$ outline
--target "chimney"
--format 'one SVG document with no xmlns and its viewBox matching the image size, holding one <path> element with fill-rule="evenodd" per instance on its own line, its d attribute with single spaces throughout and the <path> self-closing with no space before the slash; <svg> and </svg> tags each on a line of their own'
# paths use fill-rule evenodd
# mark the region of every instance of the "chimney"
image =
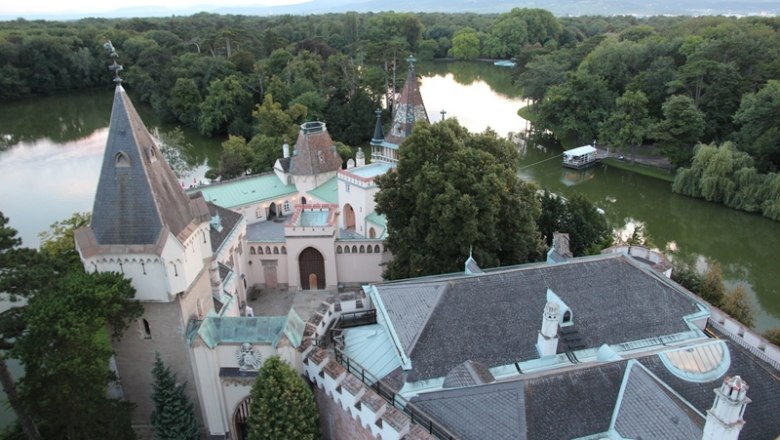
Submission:
<svg viewBox="0 0 780 440">
<path fill-rule="evenodd" d="M 703 440 L 737 440 L 741 430 L 745 423 L 743 417 L 746 405 L 752 401 L 746 395 L 749 385 L 739 376 L 731 377 L 727 376 L 719 389 L 715 389 L 716 398 L 711 409 L 707 411 L 707 415 L 703 433 Z"/>
<path fill-rule="evenodd" d="M 573 256 L 572 251 L 571 253 L 569 243 L 570 241 L 568 233 L 561 233 L 557 231 L 553 233 L 553 248 L 561 257 L 568 258 L 572 258 Z"/>
<path fill-rule="evenodd" d="M 283 145 L 283 158 L 288 158 L 290 157 L 289 144 L 285 141 Z"/>
<path fill-rule="evenodd" d="M 537 351 L 541 357 L 556 355 L 558 343 L 558 331 L 560 308 L 559 304 L 552 302 L 547 302 L 544 310 L 541 330 L 538 335 L 537 344 Z"/>
<path fill-rule="evenodd" d="M 358 147 L 358 151 L 356 154 L 356 166 L 358 167 L 365 166 L 366 162 L 365 161 L 365 155 L 361 147 Z"/>
</svg>

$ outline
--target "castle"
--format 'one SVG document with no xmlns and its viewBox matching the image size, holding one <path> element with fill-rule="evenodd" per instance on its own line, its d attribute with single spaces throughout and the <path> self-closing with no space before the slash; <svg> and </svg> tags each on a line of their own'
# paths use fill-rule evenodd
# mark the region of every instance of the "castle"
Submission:
<svg viewBox="0 0 780 440">
<path fill-rule="evenodd" d="M 780 435 L 773 418 L 780 406 L 780 350 L 649 267 L 636 249 L 597 257 L 571 258 L 564 235 L 558 235 L 545 263 L 482 271 L 477 262 L 469 258 L 463 272 L 383 284 L 381 266 L 392 257 L 383 244 L 387 233 L 384 217 L 375 212 L 376 177 L 390 171 L 399 159 L 399 150 L 416 121 L 427 118 L 414 71 L 410 69 L 386 137 L 378 116 L 368 165 L 361 150 L 346 170 L 322 121 L 303 124 L 292 150 L 285 144 L 272 173 L 201 187 L 189 194 L 184 191 L 119 83 L 116 88 L 107 143 L 90 226 L 75 232 L 77 248 L 87 271 L 117 271 L 130 278 L 146 311 L 115 347 L 115 366 L 125 397 L 137 404 L 133 422 L 140 431 L 149 424 L 152 362 L 156 351 L 187 386 L 209 439 L 244 439 L 251 385 L 264 359 L 277 354 L 315 385 L 326 438 L 406 439 L 439 438 L 483 439 L 607 438 L 764 439 Z M 269 291 L 330 292 L 314 310 L 292 308 L 276 315 L 253 313 L 248 295 L 253 287 Z"/>
</svg>

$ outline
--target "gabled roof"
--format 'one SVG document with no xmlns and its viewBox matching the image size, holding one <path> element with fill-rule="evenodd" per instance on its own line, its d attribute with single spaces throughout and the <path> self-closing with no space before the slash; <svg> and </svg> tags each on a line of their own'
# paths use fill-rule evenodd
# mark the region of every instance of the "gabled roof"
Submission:
<svg viewBox="0 0 780 440">
<path fill-rule="evenodd" d="M 325 203 L 334 204 L 338 204 L 338 179 L 336 175 L 312 190 L 309 191 L 309 194 L 314 197 Z"/>
<path fill-rule="evenodd" d="M 341 168 L 342 164 L 342 159 L 338 153 L 327 130 L 324 122 L 307 122 L 301 125 L 301 126 L 291 159 L 289 168 L 289 172 L 294 175 L 314 175 L 337 170 Z"/>
<path fill-rule="evenodd" d="M 415 123 L 423 120 L 429 122 L 417 79 L 413 66 L 410 66 L 405 83 L 398 101 L 395 105 L 392 124 L 389 131 L 385 135 L 384 140 L 393 144 L 400 145 L 412 132 Z"/>
<path fill-rule="evenodd" d="M 233 231 L 236 226 L 240 223 L 243 218 L 241 214 L 209 202 L 208 205 L 210 214 L 212 218 L 218 215 L 220 220 L 221 227 L 218 231 L 215 227 L 210 227 L 210 236 L 212 252 L 216 254 Z"/>
<path fill-rule="evenodd" d="M 162 155 L 154 139 L 146 128 L 122 86 L 116 86 L 108 136 L 94 204 L 91 226 L 97 245 L 146 245 L 156 243 L 165 227 L 182 241 L 192 230 L 192 226 L 208 219 L 208 210 L 202 198 L 197 197 L 192 200 L 186 195 L 179 182 Z"/>
<path fill-rule="evenodd" d="M 411 359 L 412 369 L 406 373 L 409 382 L 443 377 L 454 367 L 470 359 L 490 368 L 539 358 L 535 345 L 549 289 L 555 292 L 573 311 L 573 327 L 583 347 L 597 349 L 604 344 L 618 344 L 692 331 L 685 317 L 700 312 L 698 302 L 667 279 L 628 257 L 611 255 L 587 258 L 556 265 L 530 265 L 466 276 L 461 273 L 428 281 L 409 281 L 376 285 L 376 289 L 392 326 L 400 339 L 401 347 Z M 559 353 L 565 349 L 565 344 L 559 343 Z"/>
</svg>

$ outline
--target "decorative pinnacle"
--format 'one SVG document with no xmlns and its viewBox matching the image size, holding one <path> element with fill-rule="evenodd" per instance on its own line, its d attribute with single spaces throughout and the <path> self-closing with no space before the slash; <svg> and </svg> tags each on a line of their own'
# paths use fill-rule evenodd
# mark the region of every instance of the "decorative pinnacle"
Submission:
<svg viewBox="0 0 780 440">
<path fill-rule="evenodd" d="M 379 118 L 381 117 L 382 110 L 378 108 L 374 111 L 375 115 L 376 115 L 378 119 Z"/>
<path fill-rule="evenodd" d="M 410 54 L 407 58 L 406 60 L 408 64 L 409 70 L 412 70 L 414 67 L 414 62 L 416 62 L 416 58 L 412 55 Z"/>
<path fill-rule="evenodd" d="M 113 81 L 118 85 L 121 85 L 122 80 L 119 74 L 123 69 L 123 66 L 117 63 L 117 59 L 119 56 L 110 40 L 103 45 L 110 57 L 114 60 L 112 64 L 108 66 L 108 69 L 114 72 L 114 77 Z"/>
</svg>

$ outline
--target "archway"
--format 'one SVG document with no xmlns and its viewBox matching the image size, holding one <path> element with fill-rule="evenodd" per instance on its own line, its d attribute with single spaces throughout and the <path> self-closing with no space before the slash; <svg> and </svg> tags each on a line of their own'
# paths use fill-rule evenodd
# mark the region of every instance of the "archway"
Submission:
<svg viewBox="0 0 780 440">
<path fill-rule="evenodd" d="M 324 259 L 321 253 L 312 247 L 308 247 L 302 251 L 299 257 L 299 271 L 301 288 L 305 290 L 320 289 L 324 289 L 326 284 Z"/>
<path fill-rule="evenodd" d="M 355 230 L 355 226 L 356 222 L 354 210 L 349 203 L 345 204 L 343 209 L 344 213 L 344 228 L 348 230 Z"/>
<path fill-rule="evenodd" d="M 301 199 L 301 204 L 306 206 L 307 202 L 306 198 L 302 196 Z"/>
<path fill-rule="evenodd" d="M 251 402 L 251 397 L 248 396 L 237 406 L 233 418 L 235 439 L 240 440 L 244 440 L 248 438 L 248 426 L 249 410 Z"/>
<path fill-rule="evenodd" d="M 273 201 L 268 208 L 267 220 L 271 221 L 277 217 L 277 207 L 276 205 Z"/>
<path fill-rule="evenodd" d="M 376 232 L 374 228 L 372 226 L 369 230 L 369 238 L 376 238 Z"/>
</svg>

